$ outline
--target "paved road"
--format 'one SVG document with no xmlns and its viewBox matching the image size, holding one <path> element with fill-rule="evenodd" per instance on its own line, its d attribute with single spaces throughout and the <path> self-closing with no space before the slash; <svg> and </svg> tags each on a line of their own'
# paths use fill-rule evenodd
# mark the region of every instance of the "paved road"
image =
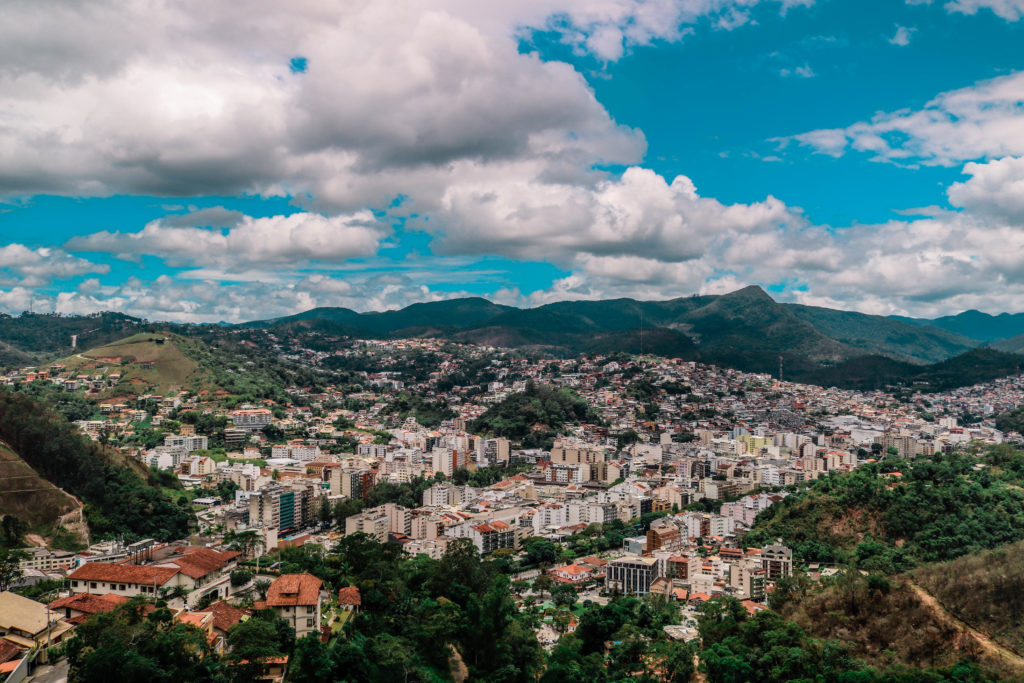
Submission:
<svg viewBox="0 0 1024 683">
<path fill-rule="evenodd" d="M 67 683 L 68 678 L 69 666 L 68 660 L 65 659 L 54 666 L 44 665 L 37 668 L 35 674 L 30 678 L 26 680 L 32 683 Z"/>
</svg>

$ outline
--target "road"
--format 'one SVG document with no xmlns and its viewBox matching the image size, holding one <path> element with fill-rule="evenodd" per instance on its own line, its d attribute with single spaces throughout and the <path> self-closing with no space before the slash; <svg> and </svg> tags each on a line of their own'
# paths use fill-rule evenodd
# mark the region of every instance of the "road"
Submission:
<svg viewBox="0 0 1024 683">
<path fill-rule="evenodd" d="M 67 683 L 69 670 L 69 664 L 66 658 L 54 666 L 46 665 L 38 667 L 32 677 L 25 680 L 29 683 Z"/>
</svg>

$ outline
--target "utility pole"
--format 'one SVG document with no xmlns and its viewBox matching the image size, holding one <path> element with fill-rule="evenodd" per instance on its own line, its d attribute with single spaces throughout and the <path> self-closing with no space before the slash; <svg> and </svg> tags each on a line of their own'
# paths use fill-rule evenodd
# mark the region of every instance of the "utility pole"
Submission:
<svg viewBox="0 0 1024 683">
<path fill-rule="evenodd" d="M 779 357 L 779 381 L 782 382 L 783 380 L 783 357 L 781 354 Z"/>
</svg>

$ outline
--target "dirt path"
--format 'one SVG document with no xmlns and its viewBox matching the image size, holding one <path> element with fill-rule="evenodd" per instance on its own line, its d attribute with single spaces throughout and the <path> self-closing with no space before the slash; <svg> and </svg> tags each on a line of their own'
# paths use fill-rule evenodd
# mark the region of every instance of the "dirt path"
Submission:
<svg viewBox="0 0 1024 683">
<path fill-rule="evenodd" d="M 908 579 L 908 585 L 918 597 L 922 604 L 934 613 L 938 621 L 952 626 L 972 636 L 984 652 L 991 657 L 1001 660 L 1009 668 L 1015 671 L 1020 675 L 1024 675 L 1024 658 L 993 640 L 991 637 L 964 622 L 951 613 L 933 596 L 914 581 Z"/>
</svg>

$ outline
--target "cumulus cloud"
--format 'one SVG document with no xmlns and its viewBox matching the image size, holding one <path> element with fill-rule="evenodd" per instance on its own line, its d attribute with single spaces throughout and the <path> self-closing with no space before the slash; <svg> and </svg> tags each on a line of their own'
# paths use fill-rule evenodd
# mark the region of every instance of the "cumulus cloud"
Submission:
<svg viewBox="0 0 1024 683">
<path fill-rule="evenodd" d="M 967 163 L 964 168 L 964 173 L 971 176 L 967 181 L 953 184 L 948 191 L 949 198 L 952 204 L 970 210 L 973 214 L 996 216 L 1015 223 L 1024 228 L 1024 157 L 1008 157 L 986 163 Z"/>
<path fill-rule="evenodd" d="M 128 233 L 104 231 L 71 239 L 65 247 L 76 251 L 155 255 L 177 265 L 195 264 L 225 267 L 235 270 L 268 265 L 299 265 L 308 261 L 330 263 L 375 254 L 380 242 L 388 232 L 388 228 L 377 221 L 370 211 L 330 217 L 306 212 L 262 218 L 243 217 L 227 230 L 181 226 L 180 216 L 171 221 L 159 220 L 149 223 L 140 232 Z"/>
<path fill-rule="evenodd" d="M 33 249 L 19 243 L 12 243 L 0 247 L 0 271 L 8 274 L 3 283 L 8 284 L 16 283 L 25 287 L 36 287 L 46 285 L 55 280 L 63 280 L 90 273 L 109 273 L 109 265 L 92 263 L 85 259 L 73 256 L 59 249 L 44 247 Z"/>
<path fill-rule="evenodd" d="M 364 274 L 343 280 L 321 275 L 300 278 L 284 283 L 225 283 L 218 281 L 185 281 L 167 276 L 145 281 L 134 278 L 115 286 L 97 286 L 94 282 L 73 292 L 62 292 L 55 295 L 40 295 L 22 287 L 0 292 L 0 310 L 21 311 L 32 306 L 38 311 L 53 311 L 65 314 L 84 314 L 112 310 L 150 319 L 186 322 L 241 322 L 287 315 L 320 306 L 337 306 L 361 310 L 385 310 L 403 307 L 412 303 L 467 296 L 466 291 L 436 292 L 401 274 Z"/>
<path fill-rule="evenodd" d="M 773 197 L 751 204 L 725 205 L 714 199 L 700 196 L 690 178 L 678 176 L 671 183 L 649 169 L 630 167 L 618 178 L 601 180 L 590 186 L 509 178 L 483 178 L 479 183 L 465 182 L 448 189 L 429 222 L 413 224 L 438 233 L 439 238 L 434 249 L 442 253 L 499 253 L 524 259 L 545 260 L 567 265 L 580 254 L 605 255 L 634 255 L 664 261 L 683 261 L 701 257 L 712 244 L 729 236 L 776 229 L 785 224 L 803 222 L 799 215 Z"/>
<path fill-rule="evenodd" d="M 783 148 L 792 140 L 825 155 L 840 156 L 849 151 L 868 152 L 877 161 L 951 166 L 964 161 L 1024 154 L 1024 72 L 1019 72 L 941 94 L 918 110 L 903 110 L 878 114 L 869 121 L 855 123 L 845 128 L 817 130 L 778 140 Z"/>
</svg>

